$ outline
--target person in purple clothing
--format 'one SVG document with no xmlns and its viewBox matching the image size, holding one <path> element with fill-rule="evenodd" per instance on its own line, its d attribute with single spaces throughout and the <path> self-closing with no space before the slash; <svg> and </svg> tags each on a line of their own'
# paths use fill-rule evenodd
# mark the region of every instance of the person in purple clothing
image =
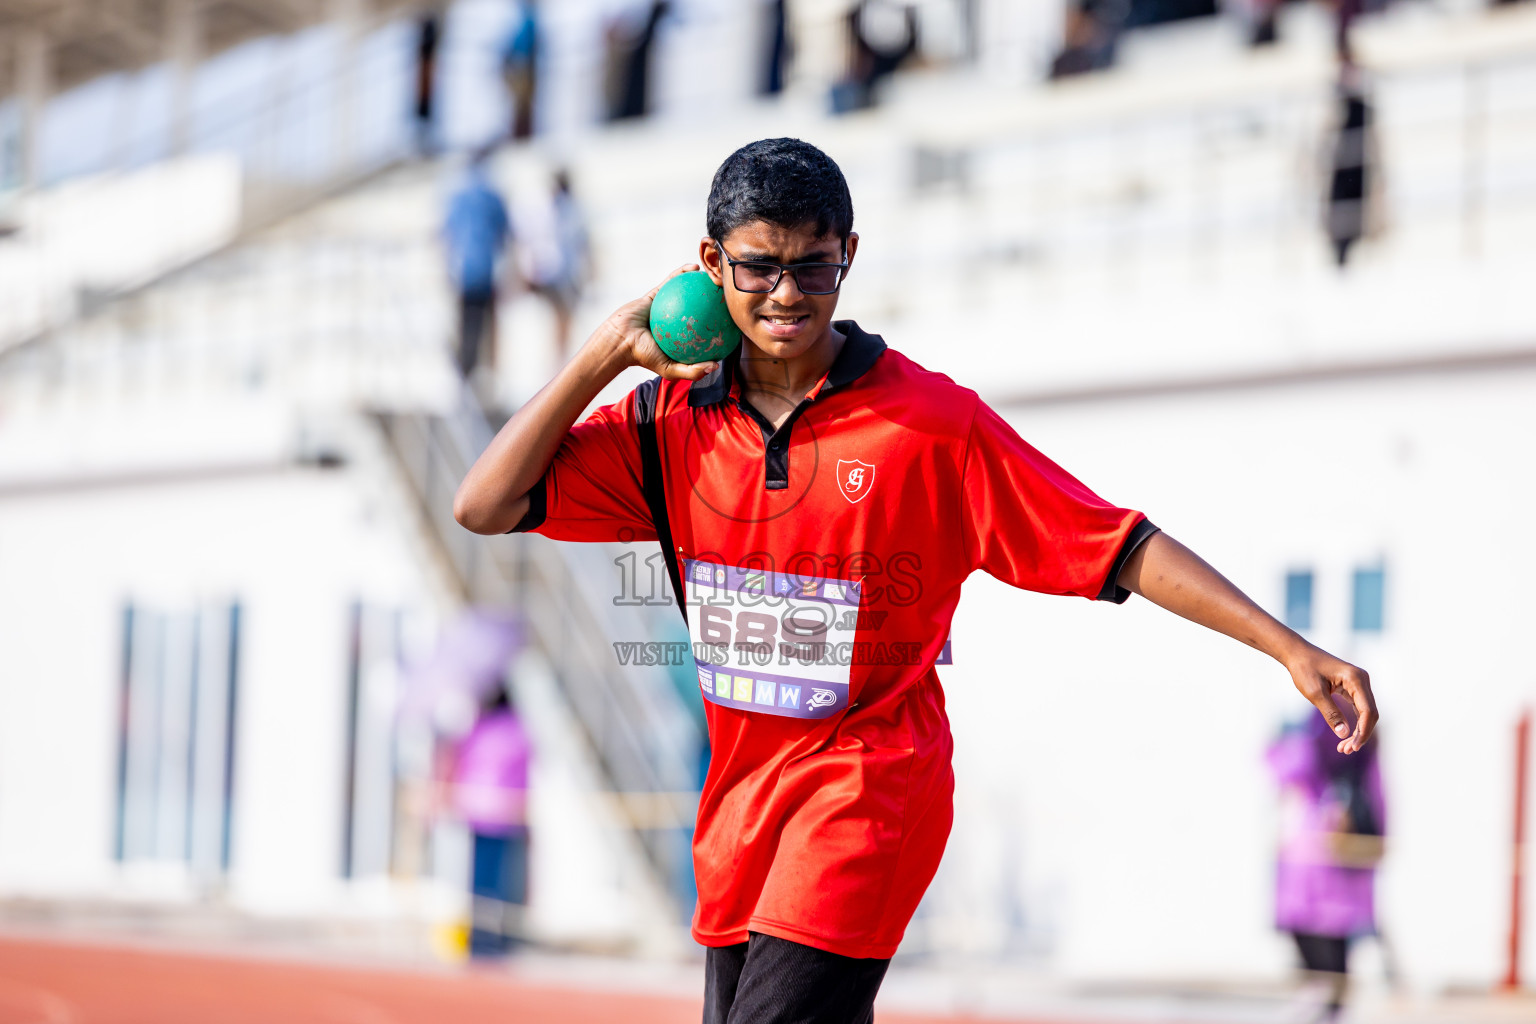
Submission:
<svg viewBox="0 0 1536 1024">
<path fill-rule="evenodd" d="M 466 737 L 458 745 L 451 773 L 452 807 L 473 833 L 471 956 L 495 956 L 508 952 L 520 927 L 520 914 L 527 901 L 529 832 L 526 812 L 530 744 L 503 684 L 497 690 Z"/>
<path fill-rule="evenodd" d="M 1374 739 L 1353 756 L 1337 753 L 1337 738 L 1320 717 L 1286 729 L 1268 751 L 1268 760 L 1282 790 L 1281 832 L 1276 875 L 1276 926 L 1293 935 L 1305 969 L 1325 984 L 1326 998 L 1315 1020 L 1334 1021 L 1341 1013 L 1347 986 L 1348 952 L 1353 939 L 1376 932 L 1374 897 L 1375 870 L 1384 850 L 1385 812 L 1377 745 Z"/>
</svg>

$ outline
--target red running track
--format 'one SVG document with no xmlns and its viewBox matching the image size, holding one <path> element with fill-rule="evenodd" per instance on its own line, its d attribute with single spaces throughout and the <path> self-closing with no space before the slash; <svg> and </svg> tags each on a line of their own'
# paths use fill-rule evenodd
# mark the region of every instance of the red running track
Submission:
<svg viewBox="0 0 1536 1024">
<path fill-rule="evenodd" d="M 550 987 L 508 975 L 371 969 L 194 954 L 90 944 L 0 939 L 0 1024 L 521 1024 L 547 1021 L 556 1024 L 696 1024 L 700 1018 L 700 1000 L 623 992 Z M 935 1018 L 880 1012 L 879 1024 L 955 1024 L 956 1018 Z"/>
</svg>

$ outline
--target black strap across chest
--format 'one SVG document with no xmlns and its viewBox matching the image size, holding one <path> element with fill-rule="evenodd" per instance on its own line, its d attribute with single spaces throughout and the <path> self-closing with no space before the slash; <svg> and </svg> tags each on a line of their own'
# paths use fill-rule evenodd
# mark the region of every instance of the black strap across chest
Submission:
<svg viewBox="0 0 1536 1024">
<path fill-rule="evenodd" d="M 642 490 L 667 567 L 677 605 L 686 624 L 687 620 L 679 562 L 667 512 L 665 485 L 659 450 L 656 419 L 662 378 L 657 377 L 643 383 L 634 390 L 635 416 L 639 437 L 642 471 Z"/>
</svg>

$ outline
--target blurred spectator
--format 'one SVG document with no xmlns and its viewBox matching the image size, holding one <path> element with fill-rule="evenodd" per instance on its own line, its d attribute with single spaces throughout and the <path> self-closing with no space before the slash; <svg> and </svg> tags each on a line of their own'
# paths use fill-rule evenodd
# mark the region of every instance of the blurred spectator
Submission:
<svg viewBox="0 0 1536 1024">
<path fill-rule="evenodd" d="M 1223 0 L 1223 7 L 1234 16 L 1243 28 L 1248 44 L 1254 48 L 1278 42 L 1277 18 L 1285 0 Z M 1333 13 L 1335 50 L 1341 60 L 1353 60 L 1350 36 L 1354 22 L 1363 14 L 1381 10 L 1390 0 L 1325 0 L 1326 5 Z M 1133 4 L 1137 9 L 1152 0 L 1133 0 Z M 1134 15 L 1131 24 L 1143 24 Z"/>
<path fill-rule="evenodd" d="M 1310 714 L 1302 725 L 1287 728 L 1268 751 L 1268 761 L 1280 785 L 1282 801 L 1280 846 L 1277 862 L 1276 925 L 1293 936 L 1306 972 L 1323 987 L 1322 1004 L 1313 1020 L 1336 1021 L 1342 1009 L 1347 985 L 1348 953 L 1353 938 L 1375 933 L 1374 876 L 1383 852 L 1385 812 L 1378 756 L 1378 739 L 1353 756 L 1337 753 L 1338 740 L 1320 715 Z"/>
<path fill-rule="evenodd" d="M 606 93 L 609 121 L 643 117 L 650 111 L 651 61 L 657 29 L 671 7 L 667 0 L 652 0 L 643 21 L 627 15 L 610 21 L 606 30 Z"/>
<path fill-rule="evenodd" d="M 436 62 L 440 39 L 440 14 L 435 10 L 429 10 L 420 16 L 417 23 L 417 51 L 414 114 L 417 152 L 425 157 L 436 151 L 435 110 Z"/>
<path fill-rule="evenodd" d="M 878 84 L 891 75 L 916 52 L 918 45 L 918 15 L 910 4 L 901 4 L 886 0 L 863 0 L 847 15 L 847 35 L 850 48 L 849 73 L 845 79 L 832 87 L 831 104 L 834 114 L 869 108 L 875 104 Z"/>
<path fill-rule="evenodd" d="M 526 809 L 530 750 L 528 738 L 512 706 L 506 685 L 499 687 L 455 753 L 451 777 L 452 806 L 455 814 L 469 826 L 473 836 L 472 869 L 472 927 L 469 952 L 473 956 L 495 956 L 509 951 L 522 927 L 520 915 L 527 902 L 529 835 Z"/>
<path fill-rule="evenodd" d="M 555 345 L 557 364 L 563 364 L 566 357 L 573 314 L 591 274 L 591 256 L 586 221 L 578 200 L 574 197 L 568 172 L 562 169 L 554 175 L 549 218 L 543 238 L 531 245 L 529 283 L 533 291 L 550 303 L 555 319 Z"/>
<path fill-rule="evenodd" d="M 467 382 L 482 361 L 489 372 L 495 370 L 496 316 L 498 265 L 513 232 L 504 201 L 487 177 L 488 149 L 474 154 L 462 185 L 451 198 L 443 229 L 451 277 L 459 294 L 460 328 L 457 366 Z"/>
<path fill-rule="evenodd" d="M 790 52 L 787 30 L 786 0 L 768 0 L 763 9 L 764 25 L 763 72 L 759 87 L 759 95 L 772 96 L 780 94 L 784 87 L 785 72 Z"/>
<path fill-rule="evenodd" d="M 1329 0 L 1329 5 L 1333 8 L 1335 24 L 1334 28 L 1336 56 L 1342 64 L 1348 66 L 1353 64 L 1354 60 L 1351 35 L 1354 23 L 1366 6 L 1363 0 Z M 1381 3 L 1372 4 L 1373 9 L 1381 7 Z"/>
<path fill-rule="evenodd" d="M 1223 7 L 1240 25 L 1247 45 L 1254 48 L 1275 44 L 1278 40 L 1277 19 L 1283 0 L 1224 0 Z"/>
<path fill-rule="evenodd" d="M 1332 132 L 1325 211 L 1326 228 L 1338 266 L 1345 267 L 1352 246 L 1362 238 L 1374 233 L 1378 225 L 1380 159 L 1374 131 L 1374 114 L 1363 75 L 1358 67 L 1346 60 L 1342 66 L 1337 88 L 1338 122 Z"/>
<path fill-rule="evenodd" d="M 1218 6 L 1216 0 L 1128 0 L 1128 15 L 1123 19 L 1124 27 L 1129 28 L 1157 25 L 1192 19 L 1216 16 Z"/>
<path fill-rule="evenodd" d="M 1049 78 L 1058 79 L 1106 68 L 1112 65 L 1119 38 L 1131 10 L 1129 0 L 1076 0 L 1067 10 L 1062 49 L 1052 61 Z"/>
<path fill-rule="evenodd" d="M 532 136 L 538 77 L 538 53 L 541 35 L 538 20 L 536 0 L 520 0 L 515 5 L 515 13 L 501 53 L 501 66 L 512 108 L 510 134 L 511 139 L 526 139 Z"/>
</svg>

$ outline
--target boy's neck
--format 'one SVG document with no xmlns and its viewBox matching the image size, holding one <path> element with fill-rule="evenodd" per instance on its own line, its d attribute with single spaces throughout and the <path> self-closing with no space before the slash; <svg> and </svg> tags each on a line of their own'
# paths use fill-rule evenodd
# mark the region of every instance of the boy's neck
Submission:
<svg viewBox="0 0 1536 1024">
<path fill-rule="evenodd" d="M 747 400 L 777 427 L 810 390 L 830 369 L 846 340 L 846 336 L 830 323 L 826 333 L 799 355 L 788 359 L 771 356 L 763 352 L 748 337 L 743 337 L 738 363 L 743 398 Z"/>
</svg>

